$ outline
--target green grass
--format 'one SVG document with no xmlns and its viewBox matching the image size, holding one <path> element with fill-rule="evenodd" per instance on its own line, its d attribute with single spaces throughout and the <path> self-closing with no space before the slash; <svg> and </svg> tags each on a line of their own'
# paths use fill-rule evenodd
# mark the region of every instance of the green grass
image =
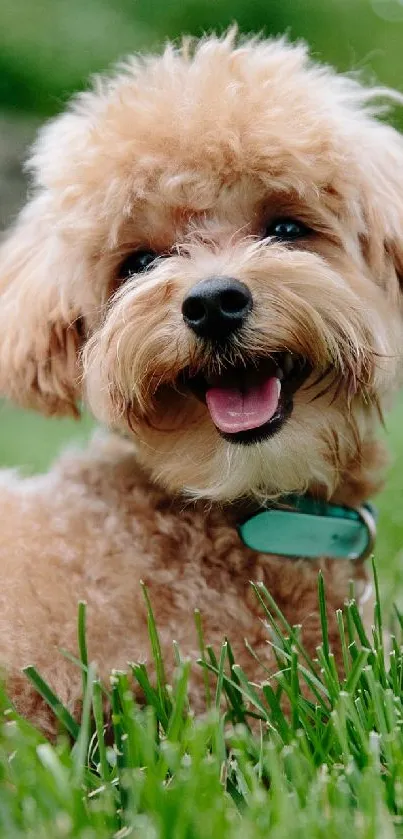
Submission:
<svg viewBox="0 0 403 839">
<path fill-rule="evenodd" d="M 377 601 L 372 638 L 367 638 L 353 597 L 338 616 L 344 641 L 345 674 L 338 675 L 327 637 L 326 620 L 322 620 L 323 639 L 315 661 L 310 660 L 300 643 L 298 630 L 287 625 L 263 586 L 254 586 L 267 626 L 267 637 L 277 656 L 278 673 L 268 679 L 262 663 L 262 685 L 251 684 L 234 660 L 228 640 L 215 652 L 209 648 L 196 666 L 203 666 L 210 679 L 206 705 L 211 705 L 203 718 L 193 716 L 188 690 L 191 667 L 174 646 L 176 669 L 172 686 L 166 683 L 155 621 L 146 591 L 150 635 L 157 681 L 152 685 L 144 665 L 132 664 L 129 677 L 142 686 L 148 703 L 141 707 L 134 700 L 128 673 L 112 673 L 109 688 L 113 716 L 108 731 L 103 714 L 102 690 L 93 666 L 87 663 L 85 637 L 85 606 L 80 607 L 78 624 L 84 692 L 81 726 L 77 726 L 31 667 L 28 675 L 55 709 L 65 733 L 54 746 L 17 715 L 2 695 L 3 722 L 0 733 L 0 836 L 9 839 L 77 839 L 124 839 L 254 839 L 341 838 L 353 836 L 357 839 L 389 839 L 403 835 L 403 615 L 396 613 L 397 636 L 392 636 L 390 657 L 386 655 L 382 641 L 381 607 Z M 319 577 L 319 611 L 325 615 L 323 584 Z"/>
<path fill-rule="evenodd" d="M 375 503 L 379 513 L 378 528 L 378 537 L 376 547 L 376 557 L 383 589 L 383 597 L 386 604 L 390 604 L 392 599 L 403 605 L 403 472 L 402 468 L 403 458 L 403 395 L 401 395 L 394 410 L 386 419 L 385 437 L 390 453 L 390 463 L 384 488 L 381 494 L 375 498 Z"/>
<path fill-rule="evenodd" d="M 79 421 L 72 419 L 48 419 L 37 413 L 19 410 L 6 403 L 0 403 L 0 467 L 20 467 L 26 474 L 45 470 L 56 457 L 61 448 L 67 444 L 83 444 L 89 437 L 94 425 L 91 419 L 86 415 Z"/>
</svg>

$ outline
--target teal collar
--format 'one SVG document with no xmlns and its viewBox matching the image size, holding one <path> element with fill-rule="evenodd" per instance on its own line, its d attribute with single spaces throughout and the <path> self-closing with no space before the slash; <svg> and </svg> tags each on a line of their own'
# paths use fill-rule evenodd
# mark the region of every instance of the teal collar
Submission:
<svg viewBox="0 0 403 839">
<path fill-rule="evenodd" d="M 284 497 L 273 507 L 262 507 L 255 513 L 238 524 L 239 535 L 246 546 L 258 552 L 294 558 L 307 558 L 311 559 L 323 557 L 351 560 L 364 560 L 372 553 L 376 534 L 375 510 L 369 503 L 357 508 L 349 508 L 320 501 L 308 496 L 291 496 Z"/>
</svg>

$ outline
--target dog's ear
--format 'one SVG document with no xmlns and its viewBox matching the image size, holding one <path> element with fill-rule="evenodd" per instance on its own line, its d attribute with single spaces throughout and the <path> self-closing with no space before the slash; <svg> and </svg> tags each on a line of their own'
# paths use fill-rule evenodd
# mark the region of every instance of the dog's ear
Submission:
<svg viewBox="0 0 403 839">
<path fill-rule="evenodd" d="M 363 138 L 360 160 L 361 175 L 360 192 L 360 201 L 364 230 L 361 240 L 363 255 L 376 282 L 383 287 L 391 299 L 402 305 L 403 279 L 403 137 L 390 126 L 373 122 L 364 142 Z"/>
<path fill-rule="evenodd" d="M 47 209 L 47 197 L 42 194 L 32 199 L 0 248 L 0 395 L 7 396 L 22 406 L 35 408 L 47 414 L 78 414 L 77 403 L 80 394 L 78 356 L 82 324 L 79 311 L 75 310 L 68 298 L 69 285 L 65 276 L 70 267 L 66 249 Z"/>
<path fill-rule="evenodd" d="M 401 226 L 400 233 L 398 232 L 391 241 L 385 241 L 385 252 L 391 263 L 401 292 L 403 293 L 403 194 L 402 196 L 401 219 Z"/>
</svg>

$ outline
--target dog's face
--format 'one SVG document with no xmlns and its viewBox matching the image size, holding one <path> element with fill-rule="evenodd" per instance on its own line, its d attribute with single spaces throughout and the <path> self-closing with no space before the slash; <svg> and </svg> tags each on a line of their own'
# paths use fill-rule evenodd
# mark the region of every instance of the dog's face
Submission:
<svg viewBox="0 0 403 839">
<path fill-rule="evenodd" d="M 43 130 L 30 163 L 36 173 L 37 191 L 0 254 L 0 388 L 20 401 L 51 412 L 70 411 L 81 395 L 100 420 L 135 437 L 141 462 L 170 490 L 223 500 L 251 494 L 267 496 L 321 486 L 331 495 L 352 458 L 357 461 L 371 431 L 376 413 L 395 383 L 401 349 L 399 262 L 403 261 L 403 142 L 396 132 L 375 120 L 364 108 L 371 95 L 354 82 L 309 64 L 304 49 L 280 42 L 248 43 L 237 48 L 230 38 L 205 40 L 192 55 L 167 50 L 163 57 L 129 64 L 121 74 L 78 99 L 72 110 Z"/>
</svg>

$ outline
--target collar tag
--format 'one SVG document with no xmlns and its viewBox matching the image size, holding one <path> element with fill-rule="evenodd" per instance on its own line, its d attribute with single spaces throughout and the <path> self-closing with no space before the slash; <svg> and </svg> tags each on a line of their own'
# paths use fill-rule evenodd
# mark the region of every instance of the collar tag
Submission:
<svg viewBox="0 0 403 839">
<path fill-rule="evenodd" d="M 237 526 L 240 537 L 246 546 L 258 552 L 294 558 L 304 558 L 313 559 L 323 557 L 356 561 L 366 559 L 373 551 L 376 533 L 375 509 L 369 503 L 357 508 L 343 507 L 319 501 L 309 497 L 289 496 L 276 506 L 269 508 L 262 508 Z"/>
</svg>

